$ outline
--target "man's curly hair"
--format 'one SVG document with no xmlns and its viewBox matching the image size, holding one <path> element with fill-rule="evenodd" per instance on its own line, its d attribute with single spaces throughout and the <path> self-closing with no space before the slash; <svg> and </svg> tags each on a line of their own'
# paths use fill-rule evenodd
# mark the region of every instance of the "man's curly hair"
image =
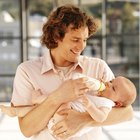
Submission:
<svg viewBox="0 0 140 140">
<path fill-rule="evenodd" d="M 58 45 L 57 40 L 61 40 L 62 41 L 67 31 L 68 26 L 71 25 L 73 30 L 78 29 L 83 26 L 88 27 L 89 33 L 89 37 L 97 31 L 97 26 L 96 22 L 93 17 L 88 16 L 87 14 L 83 12 L 77 7 L 73 5 L 65 5 L 63 6 L 59 7 L 54 11 L 52 11 L 52 12 L 48 18 L 47 22 L 44 25 L 42 29 L 43 33 L 41 38 L 41 42 L 43 46 L 44 44 L 48 49 L 52 49 L 57 47 Z"/>
</svg>

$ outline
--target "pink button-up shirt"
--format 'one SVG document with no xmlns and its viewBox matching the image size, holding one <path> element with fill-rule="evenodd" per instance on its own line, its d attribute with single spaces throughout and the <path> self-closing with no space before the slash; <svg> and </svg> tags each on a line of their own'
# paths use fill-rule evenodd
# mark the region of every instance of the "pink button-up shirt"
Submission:
<svg viewBox="0 0 140 140">
<path fill-rule="evenodd" d="M 96 58 L 92 58 L 84 56 L 80 56 L 79 59 L 78 63 L 74 64 L 74 66 L 70 68 L 69 72 L 65 75 L 64 75 L 62 71 L 57 71 L 53 63 L 50 55 L 50 51 L 48 50 L 44 56 L 34 60 L 27 61 L 19 65 L 17 69 L 16 75 L 14 81 L 14 85 L 12 99 L 11 101 L 14 106 L 25 105 L 32 105 L 32 92 L 35 90 L 39 90 L 44 94 L 48 95 L 50 94 L 56 89 L 66 80 L 71 79 L 73 74 L 79 72 L 91 77 L 99 79 L 103 79 L 104 81 L 108 81 L 113 80 L 114 76 L 112 72 L 108 66 L 103 60 Z M 101 127 L 94 127 L 92 128 L 94 129 L 80 137 L 75 138 L 71 138 L 71 140 L 101 140 Z M 45 130 L 42 130 L 41 132 L 31 139 L 33 140 L 46 140 L 45 134 Z"/>
</svg>

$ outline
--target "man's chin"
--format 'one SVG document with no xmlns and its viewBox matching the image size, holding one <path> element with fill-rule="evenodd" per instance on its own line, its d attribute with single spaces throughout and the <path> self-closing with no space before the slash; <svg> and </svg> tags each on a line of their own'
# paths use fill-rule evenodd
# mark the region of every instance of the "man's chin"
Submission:
<svg viewBox="0 0 140 140">
<path fill-rule="evenodd" d="M 75 59 L 73 59 L 73 63 L 77 63 L 79 59 L 79 56 L 75 57 Z"/>
</svg>

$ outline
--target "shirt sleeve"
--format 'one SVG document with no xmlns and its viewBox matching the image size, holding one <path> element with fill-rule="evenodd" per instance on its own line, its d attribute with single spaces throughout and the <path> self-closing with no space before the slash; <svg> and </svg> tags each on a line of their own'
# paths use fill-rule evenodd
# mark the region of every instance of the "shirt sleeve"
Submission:
<svg viewBox="0 0 140 140">
<path fill-rule="evenodd" d="M 105 82 L 110 81 L 115 78 L 113 73 L 109 66 L 107 64 L 103 59 L 101 64 L 100 62 L 100 67 L 104 67 L 99 69 L 102 69 L 102 78 Z"/>
<path fill-rule="evenodd" d="M 22 106 L 27 105 L 25 106 L 32 105 L 31 99 L 32 97 L 32 93 L 34 90 L 32 83 L 31 84 L 30 79 L 26 71 L 26 66 L 25 68 L 24 63 L 23 63 L 19 65 L 17 69 L 14 81 L 13 90 L 13 92 L 11 102 L 14 106 Z"/>
<path fill-rule="evenodd" d="M 115 103 L 111 100 L 104 97 L 101 97 L 88 95 L 86 96 L 90 99 L 88 100 L 92 100 L 90 101 L 95 104 L 97 108 L 104 107 L 106 107 L 110 109 L 111 110 L 114 105 L 115 107 Z"/>
</svg>

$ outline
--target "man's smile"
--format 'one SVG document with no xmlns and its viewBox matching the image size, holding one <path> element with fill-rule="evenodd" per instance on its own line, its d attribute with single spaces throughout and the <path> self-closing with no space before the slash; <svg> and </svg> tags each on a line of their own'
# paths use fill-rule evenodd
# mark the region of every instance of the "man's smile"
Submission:
<svg viewBox="0 0 140 140">
<path fill-rule="evenodd" d="M 81 51 L 71 50 L 73 49 L 69 50 L 74 54 L 76 55 L 80 55 L 81 53 Z"/>
</svg>

